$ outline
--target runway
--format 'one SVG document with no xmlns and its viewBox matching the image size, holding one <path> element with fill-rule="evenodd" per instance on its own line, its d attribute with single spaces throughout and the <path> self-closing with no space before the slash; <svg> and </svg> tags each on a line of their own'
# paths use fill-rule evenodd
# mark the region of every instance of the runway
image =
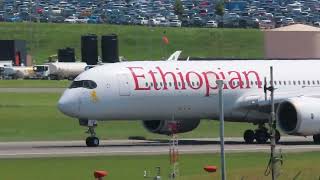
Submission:
<svg viewBox="0 0 320 180">
<path fill-rule="evenodd" d="M 92 148 L 86 147 L 84 141 L 48 141 L 26 142 L 0 142 L 0 158 L 20 158 L 43 157 L 54 157 L 77 156 L 117 155 L 145 155 L 168 154 L 168 141 L 162 140 L 108 140 L 100 142 L 101 146 Z M 220 151 L 219 140 L 217 137 L 212 139 L 183 139 L 179 141 L 179 150 L 180 154 L 216 153 Z M 281 152 L 297 152 L 320 151 L 320 145 L 313 144 L 312 138 L 296 137 L 284 137 L 281 142 L 277 147 L 283 151 Z M 226 152 L 268 152 L 271 147 L 267 144 L 262 145 L 254 144 L 245 144 L 241 138 L 226 138 L 225 147 Z"/>
</svg>

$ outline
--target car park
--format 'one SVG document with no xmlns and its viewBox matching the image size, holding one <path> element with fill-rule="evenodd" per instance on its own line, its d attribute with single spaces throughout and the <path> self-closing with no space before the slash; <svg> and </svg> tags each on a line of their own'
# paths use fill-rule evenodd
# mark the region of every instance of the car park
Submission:
<svg viewBox="0 0 320 180">
<path fill-rule="evenodd" d="M 304 1 L 300 0 L 294 1 L 260 1 L 253 1 L 245 0 L 240 2 L 232 1 L 225 2 L 225 15 L 221 17 L 215 14 L 215 2 L 201 0 L 199 1 L 183 0 L 182 2 L 184 13 L 178 17 L 174 10 L 174 1 L 168 0 L 158 1 L 160 0 L 152 1 L 148 0 L 144 1 L 132 1 L 128 2 L 123 0 L 111 1 L 112 0 L 100 1 L 81 1 L 75 0 L 65 1 L 49 0 L 37 2 L 33 0 L 29 1 L 6 1 L 1 2 L 0 11 L 0 21 L 16 22 L 27 21 L 48 23 L 52 22 L 57 23 L 89 23 L 96 24 L 100 23 L 121 24 L 128 25 L 133 24 L 159 26 L 179 26 L 181 21 L 181 26 L 190 27 L 206 27 L 208 21 L 224 22 L 225 27 L 256 27 L 254 23 L 250 23 L 250 18 L 257 18 L 259 21 L 264 20 L 270 20 L 277 26 L 289 25 L 297 22 L 309 24 L 320 21 L 319 12 L 319 3 L 316 1 Z M 236 2 L 237 6 L 231 4 Z M 276 17 L 284 16 L 280 19 Z M 244 3 L 244 6 L 239 6 Z"/>
</svg>

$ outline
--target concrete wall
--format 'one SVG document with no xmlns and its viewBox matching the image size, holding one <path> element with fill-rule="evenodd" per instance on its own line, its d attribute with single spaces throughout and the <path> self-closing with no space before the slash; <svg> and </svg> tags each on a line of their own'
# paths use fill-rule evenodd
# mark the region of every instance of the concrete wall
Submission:
<svg viewBox="0 0 320 180">
<path fill-rule="evenodd" d="M 264 42 L 265 58 L 272 59 L 311 59 L 315 58 L 320 59 L 320 31 L 264 31 Z"/>
</svg>

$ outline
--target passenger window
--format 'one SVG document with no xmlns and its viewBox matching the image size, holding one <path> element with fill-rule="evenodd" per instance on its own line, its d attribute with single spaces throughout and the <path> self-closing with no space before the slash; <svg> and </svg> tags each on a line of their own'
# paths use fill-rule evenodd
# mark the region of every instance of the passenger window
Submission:
<svg viewBox="0 0 320 180">
<path fill-rule="evenodd" d="M 312 84 L 315 85 L 315 81 L 313 79 Z"/>
<path fill-rule="evenodd" d="M 310 81 L 309 80 L 307 81 L 308 85 L 310 85 Z"/>
<path fill-rule="evenodd" d="M 160 82 L 160 86 L 162 86 L 162 82 Z"/>
<path fill-rule="evenodd" d="M 317 82 L 318 86 L 320 83 L 318 79 Z"/>
<path fill-rule="evenodd" d="M 305 85 L 305 81 L 303 79 L 303 85 Z"/>
<path fill-rule="evenodd" d="M 181 87 L 181 83 L 179 82 L 178 81 L 178 86 Z"/>
<path fill-rule="evenodd" d="M 169 81 L 169 86 L 172 87 L 172 83 L 170 82 Z"/>
<path fill-rule="evenodd" d="M 288 84 L 291 85 L 291 81 L 289 79 Z"/>
<path fill-rule="evenodd" d="M 146 82 L 146 87 L 148 87 L 148 82 Z"/>
<path fill-rule="evenodd" d="M 296 85 L 296 81 L 293 81 L 293 85 Z"/>
<path fill-rule="evenodd" d="M 286 85 L 286 81 L 283 81 L 284 85 Z"/>
<path fill-rule="evenodd" d="M 151 81 L 151 86 L 153 86 L 153 83 Z"/>
<path fill-rule="evenodd" d="M 279 85 L 281 85 L 281 81 L 279 81 Z"/>
<path fill-rule="evenodd" d="M 298 85 L 302 84 L 300 83 L 302 82 L 298 81 Z"/>
<path fill-rule="evenodd" d="M 274 81 L 274 85 L 277 85 L 277 81 Z"/>
</svg>

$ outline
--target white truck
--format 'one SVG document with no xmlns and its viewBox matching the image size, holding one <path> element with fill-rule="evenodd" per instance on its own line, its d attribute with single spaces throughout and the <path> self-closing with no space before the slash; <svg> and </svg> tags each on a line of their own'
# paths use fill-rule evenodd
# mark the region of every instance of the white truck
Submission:
<svg viewBox="0 0 320 180">
<path fill-rule="evenodd" d="M 55 62 L 53 63 L 48 63 L 48 75 L 49 79 L 56 79 L 54 80 L 67 79 L 71 80 L 73 79 L 81 73 L 85 71 L 85 66 L 86 68 L 87 64 L 83 62 Z"/>
<path fill-rule="evenodd" d="M 40 79 L 49 79 L 49 65 L 47 64 L 43 64 L 45 65 L 35 65 L 33 66 L 33 70 L 35 74 L 35 78 Z"/>
</svg>

